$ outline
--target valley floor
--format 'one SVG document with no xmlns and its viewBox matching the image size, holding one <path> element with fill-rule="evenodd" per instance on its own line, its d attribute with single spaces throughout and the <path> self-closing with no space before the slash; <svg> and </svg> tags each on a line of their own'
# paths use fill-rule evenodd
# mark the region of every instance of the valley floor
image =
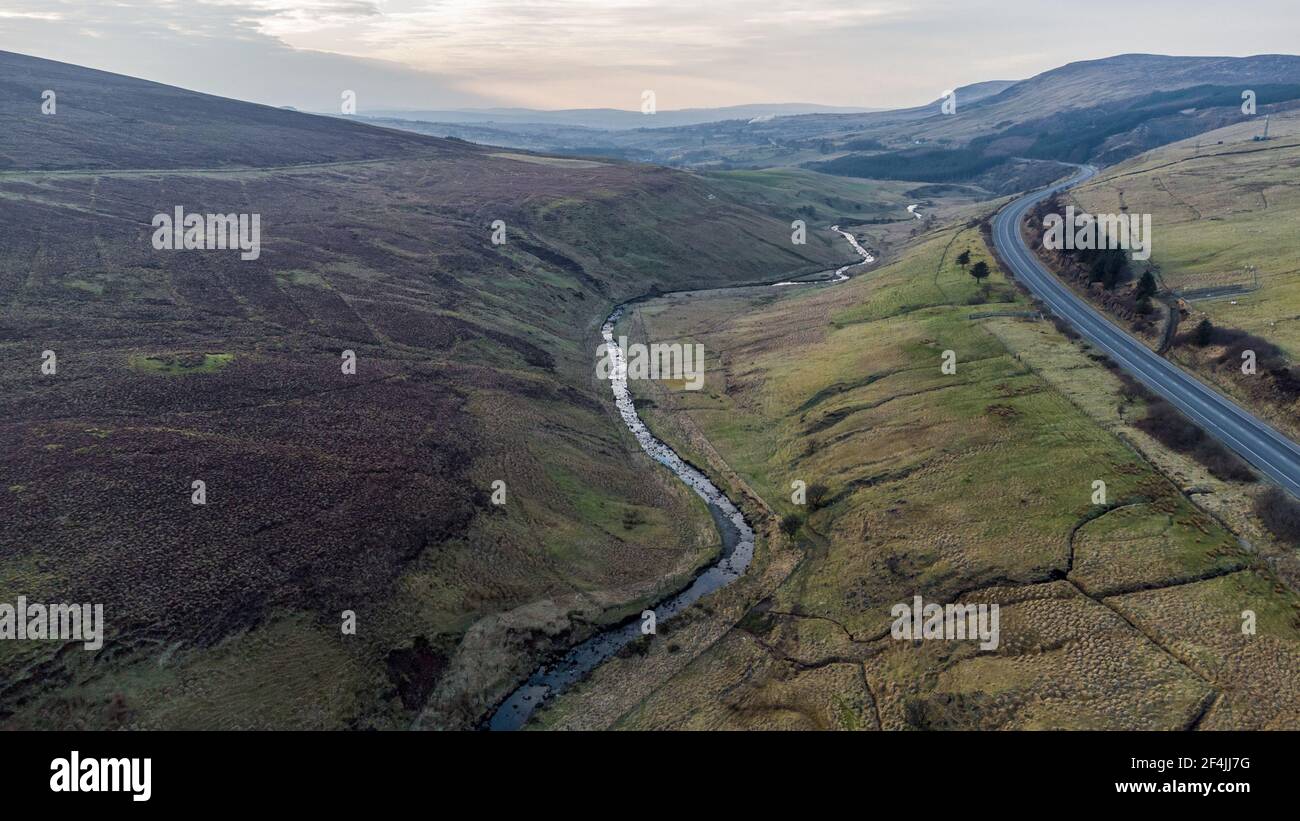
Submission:
<svg viewBox="0 0 1300 821">
<path fill-rule="evenodd" d="M 1023 313 L 1032 307 L 997 271 L 977 227 L 947 227 L 917 237 L 889 264 L 838 286 L 779 292 L 754 289 L 665 298 L 645 305 L 625 323 L 632 336 L 651 340 L 700 339 L 709 351 L 707 388 L 697 393 L 644 389 L 645 415 L 657 434 L 737 491 L 768 526 L 751 574 L 664 630 L 638 651 L 611 662 L 540 715 L 539 726 L 650 728 L 1039 729 L 1295 728 L 1300 725 L 1300 601 L 1273 569 L 1288 558 L 1257 549 L 1246 491 L 1161 448 L 1130 425 L 1140 401 L 1124 397 L 1118 378 L 1043 321 L 984 313 Z M 918 595 L 928 602 L 997 603 L 1001 609 L 1001 644 L 987 653 L 969 641 L 907 641 L 890 637 L 891 608 Z M 963 249 L 996 269 L 983 288 L 954 260 Z M 789 514 L 803 518 L 799 533 L 787 539 L 775 524 Z M 791 502 L 795 480 L 817 489 L 804 507 Z M 946 350 L 957 356 L 954 375 L 940 370 Z M 1095 481 L 1106 482 L 1106 502 L 1094 504 Z M 1190 497 L 1183 490 L 1193 484 L 1212 493 Z"/>
</svg>

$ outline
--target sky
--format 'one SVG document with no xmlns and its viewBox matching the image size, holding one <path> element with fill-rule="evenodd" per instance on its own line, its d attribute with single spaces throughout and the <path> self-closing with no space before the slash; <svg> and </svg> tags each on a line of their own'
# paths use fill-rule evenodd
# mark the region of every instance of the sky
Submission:
<svg viewBox="0 0 1300 821">
<path fill-rule="evenodd" d="M 338 110 L 343 89 L 355 92 L 357 113 L 370 109 L 514 106 L 543 109 L 606 107 L 639 110 L 644 90 L 653 90 L 659 110 L 757 103 L 800 102 L 867 107 L 899 107 L 927 103 L 952 88 L 989 79 L 1021 79 L 1071 61 L 1131 52 L 1230 56 L 1300 52 L 1300 2 L 1288 0 L 1084 0 L 1071 4 L 997 0 L 432 0 L 0 0 L 0 49 L 69 62 L 244 100 L 316 111 Z"/>
</svg>

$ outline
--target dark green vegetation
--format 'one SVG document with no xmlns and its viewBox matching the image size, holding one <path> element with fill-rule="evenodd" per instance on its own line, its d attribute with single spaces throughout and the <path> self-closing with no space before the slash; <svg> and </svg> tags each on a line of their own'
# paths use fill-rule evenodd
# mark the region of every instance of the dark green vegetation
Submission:
<svg viewBox="0 0 1300 821">
<path fill-rule="evenodd" d="M 1152 393 L 1141 384 L 1126 374 L 1121 374 L 1126 396 L 1142 400 L 1145 407 L 1144 415 L 1135 421 L 1135 426 L 1174 451 L 1190 456 L 1202 464 L 1216 478 L 1226 481 L 1253 483 L 1259 478 L 1242 459 L 1212 438 L 1180 411 L 1161 398 Z"/>
<path fill-rule="evenodd" d="M 612 305 L 633 295 L 821 270 L 848 253 L 814 230 L 806 246 L 791 247 L 789 224 L 752 211 L 705 179 L 658 168 L 498 155 L 480 147 L 228 101 L 32 58 L 5 55 L 0 107 L 7 172 L 0 176 L 0 354 L 9 365 L 1 374 L 0 600 L 103 602 L 109 637 L 98 655 L 49 643 L 0 642 L 0 725 L 15 727 L 366 727 L 469 726 L 545 653 L 677 584 L 717 548 L 712 524 L 694 495 L 653 466 L 622 428 L 595 373 L 595 331 Z M 237 251 L 154 251 L 150 220 L 180 205 L 189 212 L 261 214 L 262 256 L 242 262 Z M 58 90 L 58 114 L 40 115 L 40 91 Z M 357 613 L 357 635 L 339 634 L 344 609 Z M 491 222 L 507 223 L 507 244 L 491 245 Z M 206 505 L 190 504 L 193 480 L 206 482 Z M 55 376 L 39 372 L 46 349 L 59 357 Z M 495 480 L 506 482 L 506 505 L 489 501 Z M 341 373 L 344 350 L 357 354 L 356 375 Z"/>
<path fill-rule="evenodd" d="M 1242 113 L 1242 86 L 1199 85 L 1190 88 L 1155 93 L 1101 106 L 1063 111 L 1046 118 L 1020 123 L 997 133 L 973 139 L 969 146 L 976 152 L 996 151 L 998 143 L 1013 144 L 1019 156 L 1076 163 L 1095 161 L 1111 163 L 1133 156 L 1148 148 L 1253 118 Z M 1300 98 L 1300 84 L 1269 84 L 1255 86 L 1258 110 L 1267 111 Z M 1145 134 L 1139 136 L 1134 134 L 1140 127 Z"/>
<path fill-rule="evenodd" d="M 945 182 L 969 180 L 1006 161 L 1004 157 L 986 154 L 974 149 L 952 149 L 920 148 L 869 155 L 852 154 L 824 163 L 814 163 L 811 167 L 822 172 L 846 176 L 885 179 L 899 179 L 928 182 Z"/>
<path fill-rule="evenodd" d="M 907 205 L 932 196 L 928 190 L 939 186 L 915 186 L 900 182 L 878 182 L 831 176 L 804 169 L 767 169 L 752 171 L 709 172 L 706 177 L 743 201 L 783 219 L 803 219 L 809 224 L 865 223 L 878 224 L 914 220 L 906 211 Z M 933 193 L 936 198 L 946 196 L 958 201 L 980 198 L 984 193 L 968 187 L 952 187 Z"/>
<path fill-rule="evenodd" d="M 1280 538 L 1284 539 L 1293 545 L 1300 546 L 1300 502 L 1293 498 L 1277 487 L 1269 487 L 1256 498 L 1255 512 L 1269 529 Z"/>
<path fill-rule="evenodd" d="M 1256 117 L 1242 114 L 1242 86 L 1198 85 L 1190 88 L 1158 92 L 1121 100 L 1110 100 L 1099 106 L 1066 109 L 1005 127 L 1007 120 L 961 146 L 953 146 L 945 139 L 942 147 L 923 147 L 850 154 L 809 166 L 826 173 L 846 176 L 938 182 L 973 182 L 992 170 L 1001 171 L 1017 157 L 1071 163 L 1115 163 L 1150 148 Z M 1268 84 L 1255 86 L 1259 112 L 1274 112 L 1295 106 L 1300 97 L 1300 84 Z M 864 140 L 851 140 L 838 147 L 856 153 Z M 997 104 L 997 98 L 975 105 L 976 109 Z"/>
</svg>

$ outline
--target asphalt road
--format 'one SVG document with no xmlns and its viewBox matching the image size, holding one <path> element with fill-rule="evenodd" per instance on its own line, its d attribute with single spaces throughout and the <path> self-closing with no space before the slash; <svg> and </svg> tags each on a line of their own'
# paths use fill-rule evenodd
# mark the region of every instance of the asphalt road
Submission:
<svg viewBox="0 0 1300 821">
<path fill-rule="evenodd" d="M 995 219 L 993 227 L 994 244 L 1016 278 L 1042 300 L 1054 314 L 1071 324 L 1079 333 L 1147 387 L 1173 404 L 1212 436 L 1292 494 L 1300 497 L 1300 447 L 1286 436 L 1184 370 L 1162 358 L 1097 311 L 1045 269 L 1021 238 L 1017 229 L 1026 212 L 1050 194 L 1082 182 L 1096 175 L 1096 169 L 1087 165 L 1067 181 L 1030 194 L 1005 206 Z"/>
</svg>

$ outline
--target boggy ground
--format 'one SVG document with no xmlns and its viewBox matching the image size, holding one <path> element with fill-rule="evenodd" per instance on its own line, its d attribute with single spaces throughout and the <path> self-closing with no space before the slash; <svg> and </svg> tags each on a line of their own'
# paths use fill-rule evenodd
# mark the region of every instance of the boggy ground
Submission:
<svg viewBox="0 0 1300 821">
<path fill-rule="evenodd" d="M 1095 357 L 1044 322 L 1014 317 L 972 318 L 972 314 L 1032 309 L 996 269 L 985 291 L 954 262 L 962 249 L 993 264 L 976 227 L 948 227 L 923 235 L 894 262 L 837 287 L 782 292 L 750 291 L 657 300 L 638 311 L 627 326 L 650 339 L 702 337 L 710 353 L 707 388 L 697 394 L 644 387 L 654 430 L 758 499 L 750 505 L 769 527 L 751 577 L 715 595 L 632 653 L 610 663 L 538 716 L 540 727 L 892 729 L 1100 728 L 1104 729 L 1289 728 L 1299 727 L 1300 601 L 1275 572 L 1278 556 L 1227 529 L 1252 529 L 1243 489 L 1215 480 L 1131 427 L 1134 401 Z M 932 602 L 999 603 L 1002 644 L 990 653 L 967 641 L 906 641 L 890 638 L 890 608 L 919 594 Z M 824 485 L 823 505 L 815 510 L 790 503 L 792 480 Z M 793 541 L 778 535 L 774 522 L 791 512 L 807 519 Z M 1192 481 L 1214 495 L 1200 508 L 1182 490 Z M 941 373 L 941 354 L 948 349 L 957 355 L 957 374 Z M 1094 480 L 1107 483 L 1106 504 L 1092 503 Z M 1243 611 L 1255 614 L 1255 633 L 1243 634 Z"/>
</svg>

